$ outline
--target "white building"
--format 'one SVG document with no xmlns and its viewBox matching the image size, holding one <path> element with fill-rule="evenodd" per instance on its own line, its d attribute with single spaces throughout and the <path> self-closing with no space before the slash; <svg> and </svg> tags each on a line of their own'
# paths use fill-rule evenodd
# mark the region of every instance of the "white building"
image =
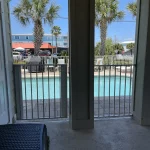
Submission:
<svg viewBox="0 0 150 150">
<path fill-rule="evenodd" d="M 129 48 L 128 50 L 126 46 L 131 43 L 135 43 L 135 41 L 125 41 L 120 43 L 121 44 L 122 44 L 124 48 L 124 50 L 125 52 L 129 50 Z"/>
<path fill-rule="evenodd" d="M 21 42 L 25 43 L 28 42 L 32 42 L 34 41 L 34 37 L 33 34 L 12 34 L 11 38 L 12 40 L 12 42 L 17 42 L 17 43 Z M 68 35 L 59 35 L 57 39 L 57 46 L 59 47 L 68 48 L 69 44 Z M 50 45 L 56 46 L 56 40 L 55 36 L 52 36 L 52 34 L 44 34 L 43 39 L 42 38 L 43 42 L 50 43 L 52 44 Z"/>
</svg>

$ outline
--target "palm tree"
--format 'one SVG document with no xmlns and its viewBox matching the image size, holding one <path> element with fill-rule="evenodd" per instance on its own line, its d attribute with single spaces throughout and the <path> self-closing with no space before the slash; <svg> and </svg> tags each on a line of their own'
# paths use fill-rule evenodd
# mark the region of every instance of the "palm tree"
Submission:
<svg viewBox="0 0 150 150">
<path fill-rule="evenodd" d="M 127 6 L 127 8 L 130 12 L 131 14 L 132 12 L 133 17 L 136 17 L 137 15 L 137 2 L 131 2 L 133 3 L 129 3 Z"/>
<path fill-rule="evenodd" d="M 60 8 L 60 7 L 54 4 L 52 4 L 50 10 L 49 8 L 48 15 L 46 17 L 45 22 L 48 22 L 51 28 L 53 28 L 54 20 L 54 19 L 58 17 L 58 12 Z M 52 46 L 53 44 L 53 33 L 52 35 Z M 52 54 L 53 52 L 53 47 L 52 49 Z"/>
<path fill-rule="evenodd" d="M 101 42 L 100 51 L 100 55 L 105 55 L 105 51 L 106 47 L 105 44 L 107 35 L 107 31 L 108 25 L 109 24 L 116 20 L 120 20 L 123 19 L 124 15 L 124 12 L 123 11 L 119 11 L 118 8 L 118 4 L 119 4 L 118 0 L 96 0 L 95 3 L 95 20 L 96 26 L 100 28 Z"/>
<path fill-rule="evenodd" d="M 47 22 L 51 23 L 55 19 L 58 14 L 57 13 L 59 8 L 53 4 L 52 4 L 48 7 L 49 1 L 50 0 L 21 0 L 17 7 L 14 8 L 13 13 L 14 15 L 19 21 L 22 25 L 26 26 L 31 22 L 33 22 L 34 26 L 33 32 L 34 38 L 34 54 L 37 55 L 38 55 L 39 51 L 43 41 L 42 40 L 44 34 L 43 25 L 42 27 L 43 20 L 45 24 Z M 47 12 L 46 10 L 47 6 L 48 8 L 49 8 Z M 55 8 L 55 11 L 51 11 L 51 10 Z"/>
<path fill-rule="evenodd" d="M 58 26 L 54 26 L 52 29 L 52 33 L 55 37 L 56 41 L 56 54 L 57 52 L 57 43 L 58 35 L 62 34 L 61 33 L 61 28 Z"/>
</svg>

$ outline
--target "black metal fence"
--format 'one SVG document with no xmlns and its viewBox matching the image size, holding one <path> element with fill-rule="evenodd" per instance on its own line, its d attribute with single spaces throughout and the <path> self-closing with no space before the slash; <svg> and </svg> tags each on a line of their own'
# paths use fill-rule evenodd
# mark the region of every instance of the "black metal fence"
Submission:
<svg viewBox="0 0 150 150">
<path fill-rule="evenodd" d="M 69 61 L 68 57 L 63 58 L 52 58 L 44 57 L 42 59 L 43 63 L 34 63 L 36 62 L 20 64 L 15 60 L 14 67 L 14 74 L 15 88 L 17 119 L 43 119 L 48 118 L 52 119 L 61 118 L 68 118 L 69 102 Z M 126 116 L 132 115 L 132 103 L 133 71 L 135 67 L 133 63 L 133 57 L 123 57 L 119 58 L 112 56 L 106 57 L 98 57 L 95 59 L 94 74 L 94 114 L 95 118 Z"/>
<path fill-rule="evenodd" d="M 23 65 L 14 65 L 15 89 L 16 100 L 17 110 L 17 118 L 20 119 L 35 119 L 56 118 L 66 118 L 68 113 L 67 107 L 68 105 L 67 89 L 68 85 L 67 76 L 68 78 L 67 68 L 67 64 L 59 65 L 56 66 L 52 65 L 42 64 L 44 65 L 30 64 L 25 64 Z"/>
<path fill-rule="evenodd" d="M 94 91 L 95 98 L 94 99 L 94 115 L 99 118 L 102 117 L 110 117 L 123 116 L 127 116 L 132 115 L 132 84 L 134 65 L 132 64 L 124 65 L 126 64 L 122 65 L 99 65 L 95 66 L 96 70 L 95 72 Z"/>
</svg>

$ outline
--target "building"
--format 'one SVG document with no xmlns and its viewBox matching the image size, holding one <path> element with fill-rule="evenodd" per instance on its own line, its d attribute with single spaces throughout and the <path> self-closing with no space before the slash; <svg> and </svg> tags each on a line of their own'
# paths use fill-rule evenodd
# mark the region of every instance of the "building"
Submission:
<svg viewBox="0 0 150 150">
<path fill-rule="evenodd" d="M 34 41 L 34 37 L 33 34 L 12 34 L 12 42 L 32 42 Z M 57 39 L 57 46 L 61 48 L 67 49 L 69 47 L 68 36 L 66 35 L 59 35 Z M 43 42 L 47 43 L 51 43 L 51 45 L 56 46 L 56 41 L 55 37 L 50 34 L 44 34 L 43 38 Z"/>
<path fill-rule="evenodd" d="M 131 43 L 135 43 L 135 41 L 125 41 L 120 43 L 121 44 L 122 44 L 124 48 L 124 50 L 125 52 L 129 50 L 129 48 L 128 50 L 126 46 Z"/>
<path fill-rule="evenodd" d="M 19 47 L 26 49 L 28 49 L 32 51 L 34 50 L 34 43 L 30 42 L 29 43 L 25 42 L 13 42 L 12 44 L 12 48 L 15 49 Z M 42 43 L 42 45 L 40 49 L 43 50 L 48 50 L 52 53 L 55 53 L 56 51 L 56 47 L 51 45 L 48 43 Z"/>
<path fill-rule="evenodd" d="M 127 56 L 131 56 L 134 55 L 134 50 L 132 48 L 131 50 L 127 50 L 123 52 L 123 55 Z"/>
</svg>

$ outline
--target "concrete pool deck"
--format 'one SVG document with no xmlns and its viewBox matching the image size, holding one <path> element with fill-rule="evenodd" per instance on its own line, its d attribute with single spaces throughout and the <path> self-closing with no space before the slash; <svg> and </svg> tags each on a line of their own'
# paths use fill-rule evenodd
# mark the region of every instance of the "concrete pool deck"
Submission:
<svg viewBox="0 0 150 150">
<path fill-rule="evenodd" d="M 21 72 L 22 78 L 28 78 L 33 77 L 31 78 L 36 78 L 36 76 L 39 77 L 49 77 L 47 76 L 52 77 L 56 76 L 54 77 L 59 77 L 61 76 L 61 72 L 57 71 L 56 70 L 54 74 L 54 72 L 50 72 L 50 70 L 48 73 L 47 69 L 45 72 L 41 73 L 28 73 L 28 71 L 26 68 L 24 72 L 24 69 L 21 69 Z M 111 71 L 109 71 L 109 69 L 104 70 L 106 71 L 100 71 L 100 73 L 99 72 L 94 72 L 94 76 L 99 76 L 99 73 L 101 77 L 102 76 L 105 76 L 103 75 L 107 76 L 111 75 L 109 76 L 113 76 L 117 75 L 115 76 L 133 77 L 133 73 L 128 72 L 124 73 L 126 72 L 120 72 L 120 70 L 116 70 L 116 74 L 115 71 L 115 69 L 111 69 Z M 69 73 L 67 75 L 69 78 Z"/>
<path fill-rule="evenodd" d="M 128 96 L 123 97 L 125 96 L 117 97 L 112 96 L 110 97 L 105 97 L 105 101 L 103 96 L 99 98 L 97 97 L 94 98 L 94 116 L 97 117 L 110 117 L 123 116 L 127 116 L 132 115 L 132 98 Z M 32 119 L 45 118 L 49 118 L 54 119 L 52 118 L 58 119 L 56 118 L 61 118 L 60 107 L 61 99 L 52 99 L 48 100 L 31 100 L 23 100 L 23 119 Z M 69 116 L 69 98 L 68 100 L 68 104 L 67 108 L 68 114 Z"/>
</svg>

